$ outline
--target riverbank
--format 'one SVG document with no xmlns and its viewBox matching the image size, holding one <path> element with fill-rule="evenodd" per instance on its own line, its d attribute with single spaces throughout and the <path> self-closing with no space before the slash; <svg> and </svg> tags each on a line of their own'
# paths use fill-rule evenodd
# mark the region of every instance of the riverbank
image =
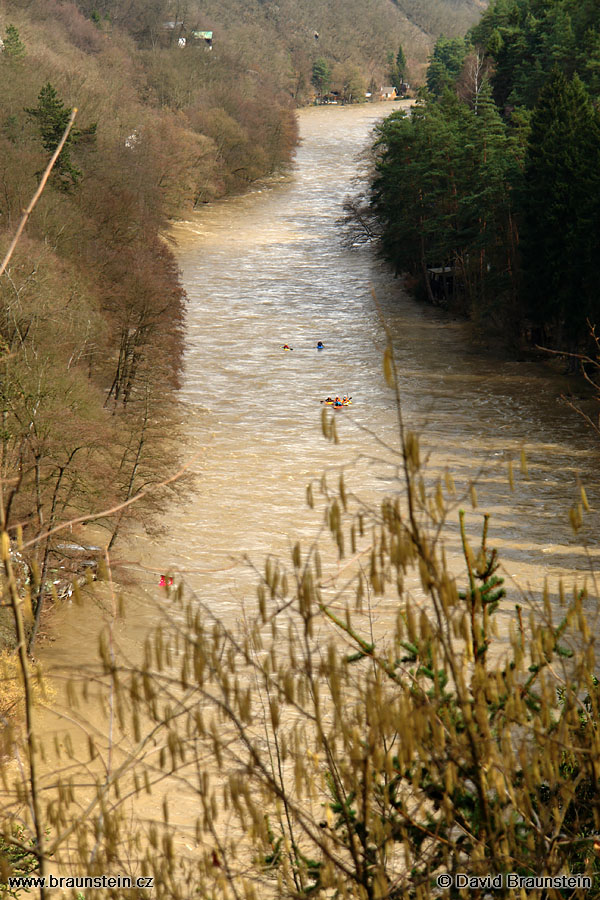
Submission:
<svg viewBox="0 0 600 900">
<path fill-rule="evenodd" d="M 405 428 L 420 435 L 425 487 L 435 492 L 437 478 L 448 501 L 442 539 L 449 570 L 462 588 L 468 584 L 458 522 L 457 504 L 466 508 L 466 531 L 475 547 L 485 513 L 490 513 L 488 548 L 496 548 L 507 593 L 495 617 L 504 640 L 517 603 L 526 615 L 544 595 L 561 621 L 561 591 L 569 595 L 598 562 L 598 449 L 577 417 L 567 417 L 556 401 L 559 392 L 534 362 L 498 359 L 473 342 L 467 325 L 434 308 L 415 304 L 369 247 L 351 251 L 340 242 L 337 221 L 374 121 L 372 107 L 304 109 L 299 115 L 303 135 L 294 169 L 275 184 L 207 207 L 173 229 L 187 297 L 184 373 L 178 399 L 182 413 L 181 448 L 197 484 L 162 505 L 162 533 L 118 545 L 111 557 L 119 576 L 86 592 L 81 606 L 67 602 L 53 611 L 54 639 L 40 647 L 39 657 L 56 693 L 53 702 L 36 710 L 36 728 L 43 737 L 42 796 L 69 800 L 63 815 L 75 818 L 86 860 L 78 856 L 70 834 L 52 862 L 65 873 L 101 866 L 104 840 L 124 870 L 178 863 L 181 886 L 168 883 L 174 897 L 215 874 L 229 877 L 230 845 L 239 834 L 225 803 L 249 771 L 237 760 L 223 785 L 224 765 L 215 773 L 215 742 L 231 735 L 209 711 L 208 682 L 228 658 L 221 628 L 245 641 L 274 641 L 273 653 L 256 652 L 269 671 L 253 670 L 267 690 L 279 669 L 287 626 L 272 632 L 273 619 L 252 629 L 262 575 L 275 584 L 276 560 L 286 561 L 292 586 L 319 549 L 322 573 L 311 578 L 341 622 L 348 613 L 368 641 L 393 634 L 400 606 L 395 590 L 381 597 L 369 587 L 360 603 L 343 593 L 349 574 L 371 569 L 371 555 L 354 556 L 349 528 L 344 535 L 346 557 L 341 561 L 324 506 L 343 487 L 347 501 L 377 511 L 366 544 L 392 516 L 385 497 L 402 502 L 396 399 L 383 374 L 384 320 L 393 337 Z M 340 444 L 328 442 L 322 434 L 320 400 L 330 394 L 353 394 L 353 406 L 335 413 Z M 26 774 L 12 772 L 3 807 L 25 817 L 23 802 L 29 791 Z M 581 496 L 579 480 L 584 481 L 592 508 L 577 536 L 568 525 L 569 509 Z M 263 738 L 278 712 L 263 692 L 251 708 L 267 711 L 260 723 L 261 753 L 274 744 Z M 418 571 L 404 579 L 418 618 L 426 609 Z M 313 660 L 326 667 L 331 620 L 316 633 Z M 243 706 L 243 693 L 233 674 L 216 698 Z M 220 811 L 219 828 L 206 835 L 213 798 Z M 50 841 L 63 834 L 64 825 L 51 808 Z M 280 579 L 274 599 L 265 587 L 265 607 L 270 617 L 279 601 Z M 315 821 L 319 835 L 327 802 L 319 793 Z M 314 760 L 315 779 L 323 774 L 322 757 Z M 479 507 L 470 508 L 470 487 L 476 491 Z M 304 744 L 298 758 L 312 766 Z M 306 505 L 309 484 L 317 508 Z M 164 573 L 175 585 L 159 585 Z M 139 828 L 141 842 L 128 841 Z M 70 794 L 59 791 L 68 778 Z"/>
<path fill-rule="evenodd" d="M 298 174 L 294 171 L 268 185 L 258 183 L 252 191 L 203 208 L 202 213 L 172 227 L 190 299 L 185 380 L 179 396 L 183 426 L 182 446 L 202 449 L 192 467 L 199 489 L 168 506 L 172 530 L 184 540 L 167 538 L 163 561 L 152 575 L 172 566 L 201 590 L 204 572 L 234 571 L 238 546 L 257 557 L 286 547 L 287 519 L 298 517 L 301 533 L 309 524 L 302 502 L 306 483 L 329 464 L 326 456 L 308 446 L 301 429 L 316 438 L 313 402 L 332 392 L 355 396 L 351 417 L 360 425 L 392 435 L 378 365 L 383 339 L 371 297 L 372 286 L 402 349 L 406 411 L 426 434 L 429 429 L 442 440 L 445 429 L 465 428 L 475 441 L 473 468 L 476 472 L 494 442 L 494 422 L 498 422 L 499 440 L 511 429 L 518 435 L 499 451 L 502 460 L 520 454 L 520 446 L 538 447 L 540 431 L 534 397 L 538 397 L 550 425 L 540 443 L 549 447 L 555 426 L 559 435 L 569 434 L 563 410 L 556 402 L 565 389 L 579 397 L 581 385 L 557 372 L 559 361 L 511 360 L 491 346 L 474 341 L 468 327 L 439 310 L 423 308 L 406 298 L 388 271 L 365 248 L 354 251 L 341 250 L 337 222 L 344 193 L 350 188 L 360 150 L 369 140 L 369 129 L 379 116 L 389 112 L 390 105 L 302 110 L 299 116 L 313 143 L 304 161 L 299 150 L 306 198 L 294 199 Z M 262 497 L 238 496 L 237 479 L 245 485 L 264 478 L 263 447 L 274 453 L 275 467 L 266 487 L 267 510 L 261 512 Z M 476 391 L 472 408 L 443 388 L 444 371 L 450 383 L 457 378 L 465 397 Z M 339 146 L 346 126 L 360 128 L 361 137 L 340 157 Z M 294 343 L 296 366 L 281 368 L 278 351 L 287 340 Z M 342 177 L 327 190 L 319 181 L 321 170 L 334 180 L 333 161 L 341 163 Z M 325 339 L 327 350 L 316 369 L 309 352 L 319 338 Z M 593 440 L 575 424 L 574 433 L 593 454 Z M 348 459 L 362 452 L 360 440 L 351 437 Z M 283 517 L 272 525 L 267 522 L 283 499 Z M 273 403 L 273 397 L 292 397 L 288 411 Z M 231 274 L 231 254 L 241 254 L 234 278 Z M 209 578 L 210 589 L 221 595 L 220 580 Z M 453 457 L 461 472 L 466 470 L 460 452 Z M 253 523 L 250 532 L 237 524 L 237 518 Z M 494 410 L 492 420 L 476 418 L 485 410 Z M 248 434 L 253 435 L 249 454 L 242 449 Z M 206 255 L 206 269 L 195 257 L 196 252 Z M 284 207 L 292 196 L 293 216 Z M 458 423 L 447 413 L 459 409 Z M 213 513 L 221 524 L 214 534 Z M 403 346 L 406 333 L 412 334 L 409 346 Z M 243 397 L 245 401 L 232 403 L 231 396 Z M 291 498 L 293 514 L 286 507 Z"/>
<path fill-rule="evenodd" d="M 414 303 L 367 247 L 349 251 L 341 246 L 337 222 L 345 194 L 351 188 L 359 157 L 376 119 L 389 111 L 390 104 L 375 106 L 309 108 L 299 113 L 303 134 L 295 169 L 272 185 L 204 207 L 199 215 L 172 227 L 189 301 L 186 322 L 187 344 L 181 392 L 182 446 L 188 448 L 197 488 L 165 507 L 164 537 L 154 542 L 151 556 L 162 559 L 156 569 L 172 568 L 189 586 L 234 613 L 246 591 L 253 591 L 239 558 L 246 552 L 260 567 L 266 554 L 286 552 L 289 534 L 307 534 L 314 520 L 304 504 L 306 484 L 326 470 L 348 466 L 372 496 L 380 495 L 378 468 L 355 462 L 370 452 L 360 429 L 367 429 L 395 443 L 395 415 L 379 366 L 385 340 L 372 299 L 372 289 L 397 343 L 405 415 L 413 428 L 423 433 L 435 473 L 454 468 L 465 490 L 474 474 L 491 467 L 480 490 L 480 504 L 497 512 L 492 533 L 510 561 L 511 574 L 524 584 L 544 581 L 544 560 L 555 551 L 562 575 L 585 566 L 569 536 L 560 533 L 576 489 L 574 459 L 582 463 L 581 476 L 594 496 L 596 446 L 584 423 L 557 402 L 566 387 L 576 395 L 580 387 L 556 372 L 558 361 L 517 360 L 475 341 L 469 325 L 437 309 Z M 333 457 L 320 438 L 320 397 L 353 394 L 353 406 L 339 426 L 346 449 Z M 508 460 L 519 459 L 522 447 L 531 455 L 531 474 L 521 498 L 530 524 L 520 525 L 506 477 Z M 546 478 L 547 453 L 570 481 Z M 327 352 L 314 356 L 318 339 L 324 340 Z M 296 348 L 293 354 L 280 354 L 284 342 Z M 563 510 L 553 528 L 551 508 Z"/>
</svg>

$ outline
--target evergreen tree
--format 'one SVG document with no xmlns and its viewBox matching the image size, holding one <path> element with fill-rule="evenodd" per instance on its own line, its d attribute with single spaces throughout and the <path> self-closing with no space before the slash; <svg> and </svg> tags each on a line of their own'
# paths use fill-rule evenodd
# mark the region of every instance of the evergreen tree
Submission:
<svg viewBox="0 0 600 900">
<path fill-rule="evenodd" d="M 497 324 L 506 320 L 506 301 L 513 307 L 516 234 L 513 223 L 511 186 L 518 165 L 520 146 L 494 105 L 489 83 L 484 81 L 476 105 L 470 107 L 449 90 L 437 101 L 413 108 L 410 118 L 395 114 L 387 118 L 378 129 L 376 177 L 373 184 L 372 205 L 382 225 L 383 251 L 399 271 L 409 271 L 418 277 L 428 292 L 428 268 L 450 266 L 453 270 L 453 299 L 479 318 L 492 315 Z"/>
<path fill-rule="evenodd" d="M 515 266 L 512 221 L 511 183 L 517 170 L 517 147 L 509 135 L 509 131 L 493 100 L 490 82 L 486 80 L 479 93 L 477 103 L 469 119 L 465 136 L 465 178 L 461 190 L 460 202 L 462 227 L 465 238 L 466 256 L 460 261 L 464 270 L 465 291 L 470 301 L 470 308 L 480 319 L 490 314 L 498 321 L 506 319 L 505 303 L 512 290 L 511 275 Z"/>
<path fill-rule="evenodd" d="M 600 63 L 600 52 L 597 41 L 597 33 L 600 26 L 600 8 L 596 0 L 496 0 L 491 3 L 480 21 L 468 35 L 475 45 L 485 51 L 494 63 L 493 87 L 495 100 L 502 110 L 505 106 L 522 105 L 533 108 L 553 66 L 557 65 L 570 78 L 576 70 L 593 98 L 600 95 L 600 81 L 598 74 Z"/>
<path fill-rule="evenodd" d="M 469 114 L 469 109 L 448 91 L 441 102 L 413 108 L 410 118 L 398 113 L 387 118 L 379 128 L 377 172 L 373 185 L 372 204 L 383 225 L 382 241 L 384 252 L 399 271 L 409 271 L 420 277 L 424 286 L 428 290 L 427 268 L 454 264 L 457 257 L 465 255 L 464 243 L 465 237 L 459 202 L 464 175 L 465 121 Z"/>
<path fill-rule="evenodd" d="M 401 81 L 403 81 L 406 73 L 407 64 L 405 55 L 401 44 L 399 47 L 396 57 L 396 65 L 399 76 Z"/>
<path fill-rule="evenodd" d="M 50 154 L 54 153 L 59 144 L 68 122 L 72 110 L 64 105 L 51 83 L 47 82 L 42 88 L 38 96 L 38 105 L 34 108 L 26 108 L 27 114 L 37 121 L 44 149 Z M 77 141 L 81 134 L 80 130 L 72 129 L 58 158 L 55 165 L 55 172 L 59 176 L 62 186 L 66 187 L 76 184 L 80 180 L 82 173 L 72 162 L 70 156 L 70 148 Z"/>
<path fill-rule="evenodd" d="M 582 45 L 578 70 L 585 79 L 592 96 L 600 97 L 600 32 L 595 28 L 591 28 L 586 31 Z"/>
<path fill-rule="evenodd" d="M 531 131 L 520 202 L 522 218 L 521 245 L 523 263 L 525 312 L 538 324 L 550 326 L 556 342 L 574 342 L 587 332 L 586 320 L 600 321 L 600 305 L 597 298 L 597 237 L 600 232 L 600 120 L 580 79 L 575 75 L 571 81 L 556 67 L 542 92 L 531 120 Z"/>
<path fill-rule="evenodd" d="M 314 62 L 312 70 L 312 76 L 311 80 L 317 91 L 320 96 L 326 93 L 329 89 L 331 82 L 331 68 L 327 60 L 321 57 Z"/>
<path fill-rule="evenodd" d="M 442 36 L 436 42 L 433 53 L 430 59 L 426 77 L 427 87 L 435 96 L 440 97 L 445 89 L 450 88 L 460 72 L 468 47 L 463 38 L 447 39 Z"/>
<path fill-rule="evenodd" d="M 416 121 L 400 110 L 387 117 L 375 129 L 377 139 L 375 150 L 377 156 L 375 177 L 371 189 L 371 204 L 382 226 L 382 248 L 385 256 L 395 267 L 397 272 L 410 271 L 416 274 L 421 253 L 420 228 L 423 212 L 420 200 L 420 185 L 415 171 L 421 157 Z M 413 112 L 417 117 L 423 114 L 418 106 Z"/>
<path fill-rule="evenodd" d="M 600 299 L 595 268 L 600 219 L 600 11 L 597 0 L 492 0 L 481 21 L 464 41 L 437 40 L 426 76 L 432 98 L 414 109 L 409 122 L 392 116 L 380 127 L 371 204 L 381 222 L 383 250 L 397 268 L 420 276 L 427 287 L 427 269 L 449 264 L 453 268 L 455 297 L 463 298 L 466 309 L 480 318 L 490 313 L 495 322 L 511 332 L 525 319 L 548 330 L 547 340 L 573 348 L 588 331 L 587 320 L 600 324 Z M 492 92 L 486 83 L 471 97 L 465 95 L 470 40 L 475 46 L 474 56 L 487 55 L 481 72 L 491 72 Z"/>
<path fill-rule="evenodd" d="M 12 62 L 22 60 L 26 54 L 25 46 L 21 40 L 17 28 L 13 25 L 7 25 L 6 34 L 4 40 L 4 57 Z"/>
<path fill-rule="evenodd" d="M 543 20 L 540 24 L 540 41 L 542 53 L 542 64 L 548 72 L 555 64 L 567 75 L 573 75 L 577 55 L 576 40 L 571 17 L 562 4 L 558 5 L 549 8 L 546 12 Z"/>
<path fill-rule="evenodd" d="M 401 83 L 405 81 L 406 70 L 407 66 L 406 59 L 402 46 L 400 45 L 395 58 L 393 56 L 391 52 L 389 56 L 389 66 L 390 64 L 389 75 L 390 83 L 398 88 L 400 87 Z"/>
</svg>

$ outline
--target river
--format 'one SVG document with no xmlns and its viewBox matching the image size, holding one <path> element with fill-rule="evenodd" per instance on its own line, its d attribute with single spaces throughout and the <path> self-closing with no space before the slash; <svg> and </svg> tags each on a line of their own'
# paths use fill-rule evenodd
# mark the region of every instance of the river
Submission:
<svg viewBox="0 0 600 900">
<path fill-rule="evenodd" d="M 292 171 L 237 198 L 210 205 L 172 229 L 188 298 L 185 369 L 180 395 L 184 453 L 196 481 L 165 511 L 160 536 L 141 540 L 124 562 L 142 584 L 142 601 L 135 604 L 135 613 L 113 624 L 113 637 L 134 656 L 166 600 L 157 578 L 167 570 L 221 616 L 235 621 L 256 580 L 247 560 L 261 570 L 266 554 L 286 555 L 294 540 L 312 541 L 321 526 L 320 515 L 306 506 L 306 485 L 327 471 L 333 482 L 343 469 L 350 487 L 369 503 L 398 488 L 391 453 L 378 442 L 397 446 L 397 420 L 394 395 L 383 380 L 384 322 L 394 338 L 405 422 L 421 435 L 432 478 L 449 468 L 461 493 L 476 479 L 479 507 L 469 512 L 469 528 L 476 534 L 483 510 L 492 514 L 489 543 L 498 547 L 509 589 L 508 608 L 525 595 L 537 595 L 546 576 L 555 595 L 559 578 L 583 580 L 597 558 L 599 449 L 580 418 L 558 401 L 562 384 L 537 363 L 513 361 L 473 340 L 468 326 L 443 312 L 414 302 L 370 247 L 344 248 L 338 223 L 345 195 L 352 190 L 374 122 L 393 107 L 384 104 L 352 107 L 319 107 L 300 111 L 301 141 Z M 83 613 L 73 605 L 55 613 L 55 641 L 40 650 L 40 658 L 55 677 L 59 700 L 64 692 L 58 675 L 87 667 L 97 608 L 89 599 Z M 329 395 L 352 395 L 352 406 L 335 413 L 341 443 L 335 447 L 321 436 L 321 400 Z M 592 508 L 577 538 L 569 528 L 568 510 L 579 497 L 578 477 L 585 483 Z M 449 554 L 461 574 L 456 512 L 451 513 L 446 535 Z M 44 732 L 66 728 L 45 713 Z M 508 460 L 515 460 L 515 490 L 508 487 Z M 528 474 L 519 471 L 521 449 L 527 454 Z"/>
<path fill-rule="evenodd" d="M 394 398 L 383 378 L 382 355 L 385 344 L 382 315 L 392 333 L 397 354 L 404 417 L 409 427 L 421 433 L 433 473 L 449 467 L 460 489 L 477 477 L 480 509 L 492 513 L 490 536 L 501 552 L 507 575 L 523 590 L 576 570 L 587 571 L 598 522 L 596 514 L 587 517 L 583 533 L 575 538 L 568 525 L 568 508 L 578 500 L 578 473 L 595 505 L 598 450 L 584 423 L 557 399 L 563 385 L 537 363 L 512 361 L 472 340 L 468 326 L 443 312 L 414 303 L 370 248 L 343 249 L 338 221 L 345 195 L 351 190 L 374 122 L 390 110 L 390 105 L 310 108 L 300 113 L 302 142 L 289 177 L 246 196 L 204 208 L 197 218 L 175 228 L 179 259 L 189 299 L 185 379 L 181 394 L 189 453 L 198 452 L 198 490 L 168 513 L 168 546 L 157 544 L 155 552 L 205 596 L 211 590 L 218 609 L 238 606 L 235 575 L 207 583 L 207 570 L 228 566 L 244 552 L 258 562 L 268 553 L 281 553 L 292 539 L 313 535 L 316 518 L 305 507 L 305 485 L 325 470 L 344 466 L 352 485 L 369 499 L 396 486 L 388 471 L 366 459 L 377 451 L 369 432 L 397 445 Z M 342 446 L 334 449 L 321 436 L 319 399 L 344 392 L 353 396 L 353 406 L 336 414 Z M 523 447 L 528 458 L 528 478 L 518 476 L 512 493 L 506 479 L 508 458 L 518 461 Z M 582 553 L 581 536 L 592 545 Z M 294 352 L 281 352 L 287 342 Z"/>
</svg>

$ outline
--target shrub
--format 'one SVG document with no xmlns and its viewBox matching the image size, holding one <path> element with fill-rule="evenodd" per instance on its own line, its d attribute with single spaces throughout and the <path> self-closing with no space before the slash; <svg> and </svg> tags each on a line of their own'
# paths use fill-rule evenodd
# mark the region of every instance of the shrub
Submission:
<svg viewBox="0 0 600 900">
<path fill-rule="evenodd" d="M 134 679 L 133 699 L 140 697 L 140 684 L 153 682 L 147 709 L 153 718 L 167 724 L 169 752 L 162 755 L 161 767 L 177 769 L 192 755 L 198 778 L 186 771 L 187 790 L 197 791 L 200 814 L 195 828 L 206 857 L 203 866 L 190 868 L 201 896 L 228 896 L 229 891 L 263 896 L 270 883 L 278 897 L 434 898 L 440 896 L 440 875 L 453 878 L 450 897 L 462 895 L 455 876 L 494 877 L 497 897 L 515 896 L 509 873 L 526 889 L 534 889 L 533 877 L 546 878 L 540 897 L 583 897 L 585 888 L 564 883 L 565 874 L 585 874 L 594 892 L 600 887 L 597 847 L 599 784 L 598 696 L 593 637 L 585 615 L 589 599 L 585 588 L 552 600 L 545 586 L 539 608 L 518 601 L 510 615 L 496 551 L 488 547 L 488 517 L 484 515 L 479 546 L 471 546 L 462 510 L 457 520 L 465 563 L 462 589 L 446 563 L 441 535 L 457 506 L 452 479 L 428 485 L 417 436 L 405 427 L 399 411 L 398 492 L 370 509 L 351 494 L 342 478 L 334 492 L 321 482 L 324 517 L 340 557 L 337 577 L 322 557 L 322 547 L 294 545 L 289 566 L 269 558 L 259 579 L 256 615 L 246 609 L 242 628 L 230 628 L 196 597 L 187 606 L 177 593 L 169 630 L 176 629 L 180 653 L 169 662 L 165 627 L 160 630 L 144 669 Z M 387 381 L 397 391 L 393 353 L 388 349 L 385 360 Z M 324 410 L 323 433 L 336 442 L 335 422 Z M 495 616 L 502 605 L 508 632 L 500 637 Z M 381 624 L 373 616 L 375 601 L 383 604 Z M 314 506 L 317 492 L 311 485 L 307 499 Z"/>
<path fill-rule="evenodd" d="M 384 359 L 386 376 L 398 399 L 399 451 L 387 459 L 399 476 L 396 489 L 377 506 L 368 506 L 350 491 L 343 475 L 333 490 L 325 479 L 307 488 L 309 506 L 320 506 L 335 549 L 331 560 L 322 537 L 306 548 L 295 544 L 288 564 L 269 558 L 258 576 L 257 600 L 239 613 L 239 625 L 228 625 L 205 601 L 165 584 L 163 623 L 146 644 L 143 665 L 126 665 L 116 655 L 112 627 L 101 645 L 111 737 L 106 751 L 88 725 L 89 759 L 104 766 L 82 813 L 74 802 L 73 752 L 69 756 L 70 787 L 54 786 L 36 833 L 46 824 L 56 836 L 44 850 L 58 858 L 61 842 L 74 839 L 87 874 L 105 871 L 116 861 L 153 876 L 158 897 L 307 897 L 383 900 L 437 898 L 448 887 L 451 898 L 465 895 L 457 876 L 493 880 L 494 896 L 510 897 L 534 891 L 542 898 L 595 896 L 600 888 L 598 682 L 595 675 L 594 637 L 586 615 L 589 599 L 585 588 L 553 598 L 544 586 L 539 607 L 520 597 L 510 610 L 496 551 L 488 546 L 488 517 L 484 515 L 479 545 L 472 546 L 451 478 L 432 482 L 422 462 L 418 437 L 403 424 L 392 350 Z M 123 805 L 126 798 L 154 790 L 162 792 L 162 820 L 133 827 Z M 441 537 L 458 528 L 465 566 L 459 578 L 447 565 Z M 336 421 L 324 409 L 323 432 L 336 443 Z M 577 529 L 587 501 L 584 493 L 571 518 Z M 172 823 L 171 805 L 187 816 L 184 824 Z M 76 716 L 76 691 L 69 691 L 70 716 Z M 116 747 L 127 751 L 118 767 L 112 760 Z M 496 623 L 501 608 L 506 628 L 502 636 Z M 567 882 L 571 875 L 584 875 L 589 882 Z M 86 709 L 90 676 L 83 688 Z"/>
</svg>

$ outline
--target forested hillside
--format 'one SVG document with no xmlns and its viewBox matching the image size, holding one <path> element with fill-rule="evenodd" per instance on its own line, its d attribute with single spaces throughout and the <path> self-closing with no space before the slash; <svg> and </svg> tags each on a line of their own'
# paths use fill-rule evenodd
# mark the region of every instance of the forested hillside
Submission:
<svg viewBox="0 0 600 900">
<path fill-rule="evenodd" d="M 482 325 L 515 341 L 540 341 L 575 352 L 584 348 L 591 326 L 600 321 L 596 268 L 597 242 L 600 229 L 600 7 L 592 0 L 496 0 L 465 38 L 438 39 L 427 72 L 427 95 L 408 119 L 396 112 L 381 126 L 376 152 L 376 172 L 372 187 L 372 206 L 382 226 L 382 248 L 398 270 L 407 271 L 432 301 L 452 304 L 477 318 Z"/>
<path fill-rule="evenodd" d="M 488 0 L 393 0 L 403 14 L 421 30 L 429 35 L 436 36 L 443 34 L 447 36 L 458 36 L 464 34 L 472 24 L 478 20 L 488 4 Z"/>
<path fill-rule="evenodd" d="M 405 47 L 409 73 L 413 79 L 422 76 L 427 55 L 438 34 L 458 35 L 477 21 L 488 0 L 371 0 L 366 4 L 357 0 L 277 0 L 191 0 L 176 4 L 169 0 L 157 0 L 150 6 L 139 0 L 123 3 L 118 0 L 79 0 L 78 5 L 86 17 L 98 17 L 101 23 L 110 23 L 126 30 L 142 46 L 154 48 L 176 45 L 183 37 L 188 51 L 196 42 L 194 32 L 213 32 L 213 53 L 227 60 L 233 90 L 251 76 L 260 86 L 265 79 L 285 88 L 300 104 L 310 98 L 312 68 L 317 59 L 326 59 L 331 71 L 331 86 L 341 93 L 349 82 L 359 86 L 362 91 L 390 80 L 390 55 L 395 57 L 399 43 Z"/>
<path fill-rule="evenodd" d="M 198 203 L 241 188 L 288 161 L 297 136 L 291 98 L 274 79 L 255 83 L 238 75 L 247 63 L 199 49 L 193 56 L 181 54 L 169 69 L 175 51 L 139 47 L 130 35 L 106 22 L 85 17 L 74 5 L 46 1 L 32 4 L 5 4 L 0 10 L 0 81 L 0 251 L 4 254 L 74 106 L 78 109 L 73 130 L 0 283 L 0 331 L 2 369 L 0 453 L 3 527 L 14 537 L 21 529 L 26 543 L 24 577 L 34 580 L 34 605 L 40 614 L 43 598 L 65 553 L 65 534 L 51 529 L 73 516 L 96 522 L 95 514 L 152 488 L 177 470 L 177 409 L 172 403 L 182 359 L 184 296 L 175 260 L 163 235 L 171 217 L 185 213 Z M 99 521 L 107 528 L 106 541 L 112 543 L 129 508 Z M 135 507 L 146 516 L 164 498 L 158 490 Z"/>
</svg>

